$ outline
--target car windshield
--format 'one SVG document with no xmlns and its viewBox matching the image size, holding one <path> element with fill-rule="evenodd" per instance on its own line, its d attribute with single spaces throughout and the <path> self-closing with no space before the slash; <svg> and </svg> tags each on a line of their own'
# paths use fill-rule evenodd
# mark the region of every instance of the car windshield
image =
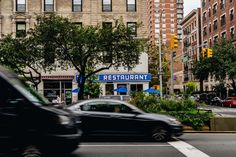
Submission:
<svg viewBox="0 0 236 157">
<path fill-rule="evenodd" d="M 21 82 L 21 81 L 14 77 L 9 77 L 9 81 L 13 84 L 13 86 L 19 90 L 29 101 L 34 102 L 40 104 L 47 104 L 49 103 L 48 100 L 41 96 L 32 88 L 28 86 L 28 88 L 25 83 Z"/>
</svg>

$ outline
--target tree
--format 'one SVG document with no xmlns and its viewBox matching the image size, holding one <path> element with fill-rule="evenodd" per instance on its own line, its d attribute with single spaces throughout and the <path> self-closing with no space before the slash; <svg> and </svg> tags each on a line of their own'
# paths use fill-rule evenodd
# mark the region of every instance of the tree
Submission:
<svg viewBox="0 0 236 157">
<path fill-rule="evenodd" d="M 195 78 L 199 80 L 200 84 L 200 92 L 203 92 L 203 81 L 207 79 L 208 79 L 209 76 L 211 71 L 211 60 L 207 59 L 205 59 L 201 58 L 200 61 L 196 61 L 193 65 L 192 71 L 194 76 L 195 76 Z"/>
<path fill-rule="evenodd" d="M 0 64 L 2 64 L 10 68 L 18 74 L 26 81 L 32 84 L 36 89 L 37 90 L 38 89 L 38 85 L 41 81 L 41 73 L 42 69 L 46 69 L 50 67 L 49 64 L 45 64 L 44 59 L 44 57 L 41 52 L 39 48 L 35 47 L 34 40 L 31 38 L 26 37 L 24 38 L 13 38 L 12 35 L 6 35 L 2 40 L 0 44 Z"/>
<path fill-rule="evenodd" d="M 148 47 L 149 65 L 149 71 L 153 77 L 152 78 L 151 82 L 151 86 L 155 85 L 160 84 L 159 81 L 159 51 L 158 46 L 154 45 L 149 45 Z M 170 78 L 170 66 L 169 68 L 170 63 L 167 59 L 167 55 L 170 51 L 166 45 L 162 45 L 162 67 L 163 73 L 162 77 L 163 81 L 163 86 L 167 86 L 167 83 Z"/>
<path fill-rule="evenodd" d="M 218 80 L 221 82 L 226 79 L 230 81 L 232 83 L 230 83 L 233 89 L 235 94 L 236 94 L 236 53 L 236 49 L 235 44 L 231 41 L 222 39 L 220 43 L 216 45 L 215 46 L 213 50 L 213 60 L 212 67 L 213 71 L 212 73 L 216 78 Z"/>
<path fill-rule="evenodd" d="M 186 83 L 186 88 L 187 88 L 185 93 L 188 97 L 189 96 L 195 91 L 196 91 L 197 87 L 197 84 L 194 82 L 190 82 L 192 81 Z"/>
<path fill-rule="evenodd" d="M 139 63 L 139 56 L 143 50 L 142 41 L 143 40 L 135 39 L 133 35 L 133 28 L 127 28 L 121 19 L 115 21 L 115 26 L 111 28 L 107 27 L 103 28 L 99 26 L 79 26 L 72 22 L 67 18 L 66 18 L 52 14 L 47 16 L 39 16 L 37 19 L 38 22 L 34 29 L 32 30 L 31 35 L 37 42 L 37 47 L 45 47 L 45 51 L 46 51 L 50 54 L 48 60 L 51 61 L 55 60 L 60 63 L 61 67 L 66 68 L 74 67 L 79 73 L 78 82 L 80 90 L 79 91 L 79 99 L 83 99 L 85 81 L 95 74 L 104 70 L 110 69 L 112 67 L 117 68 L 122 66 L 129 70 L 135 67 L 135 65 Z"/>
<path fill-rule="evenodd" d="M 213 50 L 213 57 L 209 58 L 202 58 L 199 62 L 195 63 L 193 70 L 193 74 L 194 74 L 196 78 L 200 80 L 200 82 L 203 82 L 203 80 L 208 78 L 208 76 L 213 76 L 219 81 L 222 83 L 225 79 L 229 80 L 231 85 L 234 90 L 235 94 L 236 92 L 236 48 L 232 41 L 222 39 L 219 44 L 215 44 Z"/>
</svg>

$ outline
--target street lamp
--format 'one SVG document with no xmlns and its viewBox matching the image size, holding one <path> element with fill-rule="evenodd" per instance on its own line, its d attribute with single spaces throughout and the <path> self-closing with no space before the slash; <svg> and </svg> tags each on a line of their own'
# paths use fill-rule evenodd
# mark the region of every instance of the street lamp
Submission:
<svg viewBox="0 0 236 157">
<path fill-rule="evenodd" d="M 161 23 L 162 13 L 166 10 L 162 9 L 158 11 L 160 13 L 159 20 L 160 24 L 159 33 L 159 72 L 160 86 L 160 98 L 164 97 L 163 96 L 163 87 L 162 72 L 162 54 L 161 39 Z"/>
</svg>

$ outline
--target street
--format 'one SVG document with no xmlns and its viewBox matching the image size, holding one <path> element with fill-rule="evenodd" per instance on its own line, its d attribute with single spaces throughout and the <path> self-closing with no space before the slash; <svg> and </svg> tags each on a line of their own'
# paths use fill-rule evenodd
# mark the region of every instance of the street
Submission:
<svg viewBox="0 0 236 157">
<path fill-rule="evenodd" d="M 201 109 L 210 110 L 214 113 L 215 113 L 216 116 L 225 117 L 235 117 L 236 115 L 236 110 L 235 106 L 234 108 L 225 107 L 217 106 L 209 105 L 205 105 L 207 106 L 202 106 L 200 107 Z"/>
<path fill-rule="evenodd" d="M 110 140 L 107 142 L 102 141 L 102 142 L 97 141 L 95 142 L 82 142 L 79 149 L 78 149 L 72 154 L 68 157 L 158 157 L 186 157 L 184 156 L 191 157 L 235 157 L 236 152 L 235 147 L 236 149 L 236 138 L 235 134 L 226 134 L 220 133 L 216 134 L 210 133 L 192 133 L 190 134 L 186 134 L 179 138 L 178 139 L 163 143 L 149 142 L 142 141 L 138 142 L 129 142 L 131 141 L 123 142 L 110 142 Z"/>
</svg>

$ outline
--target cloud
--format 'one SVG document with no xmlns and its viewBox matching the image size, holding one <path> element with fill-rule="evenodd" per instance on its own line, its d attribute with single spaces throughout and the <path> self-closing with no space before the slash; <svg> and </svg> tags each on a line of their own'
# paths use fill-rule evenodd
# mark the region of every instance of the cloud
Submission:
<svg viewBox="0 0 236 157">
<path fill-rule="evenodd" d="M 184 16 L 185 16 L 192 11 L 192 10 L 200 7 L 200 2 L 202 1 L 198 0 L 184 0 Z"/>
</svg>

